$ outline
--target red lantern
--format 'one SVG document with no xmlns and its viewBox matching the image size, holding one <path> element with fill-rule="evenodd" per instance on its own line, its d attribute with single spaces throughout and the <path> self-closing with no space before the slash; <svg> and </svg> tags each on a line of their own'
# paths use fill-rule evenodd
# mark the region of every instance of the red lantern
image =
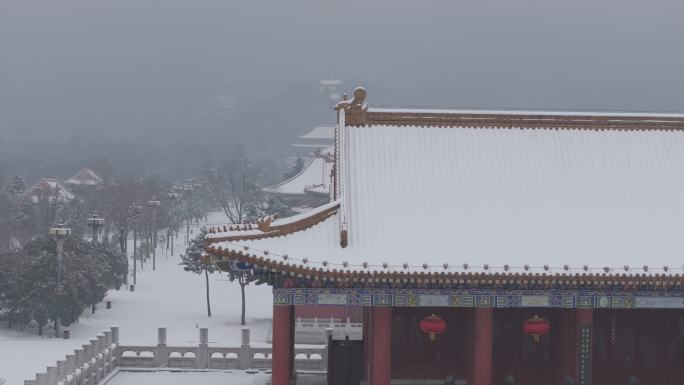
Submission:
<svg viewBox="0 0 684 385">
<path fill-rule="evenodd" d="M 424 318 L 420 322 L 420 329 L 424 332 L 429 334 L 431 340 L 436 340 L 436 335 L 445 331 L 447 326 L 445 321 L 440 317 L 433 314 Z"/>
<path fill-rule="evenodd" d="M 542 336 L 549 332 L 550 328 L 550 323 L 546 319 L 539 317 L 536 315 L 531 318 L 525 321 L 523 325 L 523 330 L 526 335 L 532 336 L 535 342 L 539 342 Z"/>
</svg>

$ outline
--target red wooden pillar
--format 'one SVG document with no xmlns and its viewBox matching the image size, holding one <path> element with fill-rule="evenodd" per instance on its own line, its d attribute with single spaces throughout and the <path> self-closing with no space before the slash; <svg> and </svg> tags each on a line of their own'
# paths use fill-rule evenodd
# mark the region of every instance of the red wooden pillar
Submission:
<svg viewBox="0 0 684 385">
<path fill-rule="evenodd" d="M 370 361 L 369 361 L 371 345 L 372 343 L 370 339 L 370 331 L 371 327 L 370 322 L 370 315 L 371 307 L 363 307 L 363 325 L 362 329 L 363 341 L 363 355 L 364 375 L 364 379 L 368 384 L 370 377 Z"/>
<path fill-rule="evenodd" d="M 466 337 L 465 339 L 463 367 L 466 368 L 465 372 L 467 384 L 473 384 L 474 361 L 475 331 L 474 308 L 464 309 L 465 318 L 465 328 L 464 332 Z"/>
<path fill-rule="evenodd" d="M 555 330 L 556 339 L 553 343 L 556 357 L 556 384 L 564 384 L 565 377 L 570 376 L 577 380 L 578 354 L 577 356 L 578 336 L 578 332 L 576 324 L 576 313 L 575 309 L 560 309 L 556 325 L 551 324 L 551 328 Z"/>
<path fill-rule="evenodd" d="M 391 381 L 391 345 L 392 311 L 391 307 L 373 307 L 370 312 L 369 321 L 371 327 L 369 331 L 370 348 L 368 352 L 370 361 L 369 370 L 369 385 L 390 385 Z"/>
<path fill-rule="evenodd" d="M 294 306 L 290 305 L 273 305 L 272 346 L 272 385 L 289 385 L 293 376 L 294 354 Z"/>
<path fill-rule="evenodd" d="M 474 315 L 474 335 L 473 358 L 473 367 L 472 371 L 473 385 L 492 385 L 492 354 L 493 332 L 493 308 L 489 307 L 482 307 L 480 308 L 475 308 Z"/>
</svg>

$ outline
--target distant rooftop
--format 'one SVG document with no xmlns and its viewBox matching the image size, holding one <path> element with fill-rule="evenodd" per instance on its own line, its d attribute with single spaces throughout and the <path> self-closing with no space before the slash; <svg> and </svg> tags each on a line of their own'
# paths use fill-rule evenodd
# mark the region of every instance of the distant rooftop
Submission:
<svg viewBox="0 0 684 385">
<path fill-rule="evenodd" d="M 335 125 L 321 125 L 316 127 L 315 127 L 309 132 L 303 135 L 297 136 L 301 139 L 322 140 L 330 140 L 330 141 L 334 140 L 334 135 Z"/>
<path fill-rule="evenodd" d="M 320 84 L 326 86 L 338 86 L 342 84 L 343 83 L 342 80 L 320 80 Z"/>
</svg>

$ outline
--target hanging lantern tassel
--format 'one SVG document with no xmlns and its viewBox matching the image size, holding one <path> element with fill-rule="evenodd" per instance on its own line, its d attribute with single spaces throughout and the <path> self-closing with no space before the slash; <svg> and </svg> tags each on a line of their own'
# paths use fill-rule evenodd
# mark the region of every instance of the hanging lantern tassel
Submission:
<svg viewBox="0 0 684 385">
<path fill-rule="evenodd" d="M 430 340 L 436 340 L 436 336 L 446 330 L 446 323 L 444 319 L 434 314 L 426 317 L 421 320 L 419 325 L 421 330 L 429 335 Z"/>
<path fill-rule="evenodd" d="M 526 335 L 532 336 L 535 343 L 540 342 L 542 336 L 549 332 L 550 328 L 549 321 L 536 315 L 531 318 L 527 320 L 523 323 L 523 330 Z"/>
</svg>

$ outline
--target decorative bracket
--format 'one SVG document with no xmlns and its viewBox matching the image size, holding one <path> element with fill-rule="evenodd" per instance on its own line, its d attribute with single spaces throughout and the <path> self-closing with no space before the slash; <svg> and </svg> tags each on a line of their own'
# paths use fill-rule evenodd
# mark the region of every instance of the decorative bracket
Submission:
<svg viewBox="0 0 684 385">
<path fill-rule="evenodd" d="M 365 99 L 367 94 L 365 88 L 361 87 L 356 87 L 353 92 L 353 100 L 344 100 L 338 103 L 335 109 L 339 111 L 344 108 L 345 114 L 345 124 L 351 126 L 361 126 L 366 125 L 366 113 L 368 108 Z"/>
</svg>

